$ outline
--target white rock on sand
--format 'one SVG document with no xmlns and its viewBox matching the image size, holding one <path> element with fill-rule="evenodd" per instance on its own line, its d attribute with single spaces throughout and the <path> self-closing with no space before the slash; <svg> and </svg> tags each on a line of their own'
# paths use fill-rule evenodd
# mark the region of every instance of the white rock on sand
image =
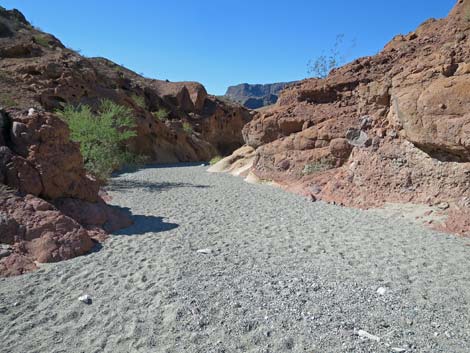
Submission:
<svg viewBox="0 0 470 353">
<path fill-rule="evenodd" d="M 387 291 L 387 288 L 383 287 L 379 287 L 376 292 L 380 295 L 385 295 Z"/>
<path fill-rule="evenodd" d="M 92 302 L 92 297 L 87 294 L 84 295 L 79 297 L 78 300 L 86 304 L 91 304 Z"/>
<path fill-rule="evenodd" d="M 369 333 L 366 331 L 362 330 L 358 330 L 358 336 L 360 337 L 367 338 L 367 339 L 379 342 L 380 340 L 380 338 L 379 337 Z"/>
</svg>

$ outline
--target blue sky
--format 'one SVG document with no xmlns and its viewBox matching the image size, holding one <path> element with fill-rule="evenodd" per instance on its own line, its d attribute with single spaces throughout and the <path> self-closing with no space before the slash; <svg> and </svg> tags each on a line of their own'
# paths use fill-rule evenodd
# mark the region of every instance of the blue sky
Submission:
<svg viewBox="0 0 470 353">
<path fill-rule="evenodd" d="M 54 0 L 0 0 L 0 5 L 21 10 L 34 25 L 57 36 L 66 46 L 80 50 L 85 56 L 103 56 L 149 77 L 174 81 L 189 80 L 202 82 L 211 94 L 223 94 L 227 86 L 243 82 L 254 83 L 264 83 L 295 80 L 308 77 L 307 66 L 308 60 L 317 57 L 333 45 L 338 34 L 345 34 L 345 47 L 355 39 L 355 48 L 347 50 L 348 59 L 375 54 L 396 34 L 412 31 L 427 18 L 433 17 L 438 18 L 445 17 L 457 0 L 395 0 L 391 1 L 373 0 L 329 0 L 325 1 L 303 0 L 225 0 L 136 0 L 132 1 L 116 0 L 84 0 L 76 1 Z"/>
</svg>

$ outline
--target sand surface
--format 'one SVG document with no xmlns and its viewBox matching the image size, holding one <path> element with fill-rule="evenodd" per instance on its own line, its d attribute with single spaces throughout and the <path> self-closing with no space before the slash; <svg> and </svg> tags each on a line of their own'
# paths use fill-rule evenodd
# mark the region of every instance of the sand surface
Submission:
<svg viewBox="0 0 470 353">
<path fill-rule="evenodd" d="M 130 209 L 134 215 L 135 225 L 115 235 L 97 252 L 62 263 L 43 265 L 39 271 L 24 276 L 0 280 L 0 352 L 53 352 L 309 352 L 470 352 L 470 251 L 469 240 L 434 232 L 408 220 L 320 203 L 311 203 L 300 197 L 266 185 L 251 185 L 236 177 L 206 173 L 207 166 L 168 166 L 144 169 L 119 175 L 112 182 L 113 203 Z M 83 294 L 91 295 L 91 306 L 77 300 Z M 379 341 L 359 335 L 359 329 L 378 337 Z"/>
</svg>

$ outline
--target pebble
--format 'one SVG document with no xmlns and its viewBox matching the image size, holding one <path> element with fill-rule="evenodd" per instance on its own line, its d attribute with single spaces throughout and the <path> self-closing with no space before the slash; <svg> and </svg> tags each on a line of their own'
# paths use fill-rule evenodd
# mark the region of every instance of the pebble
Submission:
<svg viewBox="0 0 470 353">
<path fill-rule="evenodd" d="M 438 203 L 437 207 L 442 210 L 445 210 L 449 208 L 450 206 L 447 202 L 443 202 L 439 204 Z"/>
<path fill-rule="evenodd" d="M 92 297 L 87 294 L 84 295 L 79 297 L 78 300 L 84 303 L 89 305 L 90 304 L 92 303 Z"/>
<path fill-rule="evenodd" d="M 6 257 L 7 257 L 12 253 L 9 250 L 5 249 L 0 249 L 0 259 Z"/>
<path fill-rule="evenodd" d="M 380 341 L 380 339 L 379 337 L 369 333 L 366 331 L 362 330 L 358 330 L 357 335 L 358 333 L 358 336 L 362 337 L 378 342 Z"/>
<path fill-rule="evenodd" d="M 406 349 L 393 347 L 391 350 L 394 352 L 402 353 L 407 351 L 406 350 Z"/>
<path fill-rule="evenodd" d="M 203 248 L 205 249 L 200 249 L 196 251 L 197 253 L 206 254 L 210 254 L 212 253 L 212 249 L 208 248 Z"/>
<path fill-rule="evenodd" d="M 380 287 L 377 289 L 377 293 L 380 295 L 385 295 L 385 294 L 387 291 L 388 290 L 384 287 Z"/>
</svg>

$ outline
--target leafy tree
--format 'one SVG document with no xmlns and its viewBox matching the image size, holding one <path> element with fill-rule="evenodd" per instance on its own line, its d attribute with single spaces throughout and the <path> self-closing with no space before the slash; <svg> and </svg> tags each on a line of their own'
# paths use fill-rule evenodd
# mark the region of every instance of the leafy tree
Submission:
<svg viewBox="0 0 470 353">
<path fill-rule="evenodd" d="M 98 112 L 95 114 L 88 105 L 80 105 L 78 106 L 66 105 L 63 110 L 57 112 L 62 119 L 68 123 L 73 141 L 80 143 L 80 148 L 84 161 L 86 169 L 93 175 L 102 180 L 106 180 L 113 171 L 127 164 L 131 164 L 136 161 L 136 156 L 127 150 L 125 143 L 128 139 L 136 136 L 136 132 L 133 130 L 136 126 L 130 109 L 124 106 L 119 105 L 109 100 L 102 100 Z"/>
</svg>

